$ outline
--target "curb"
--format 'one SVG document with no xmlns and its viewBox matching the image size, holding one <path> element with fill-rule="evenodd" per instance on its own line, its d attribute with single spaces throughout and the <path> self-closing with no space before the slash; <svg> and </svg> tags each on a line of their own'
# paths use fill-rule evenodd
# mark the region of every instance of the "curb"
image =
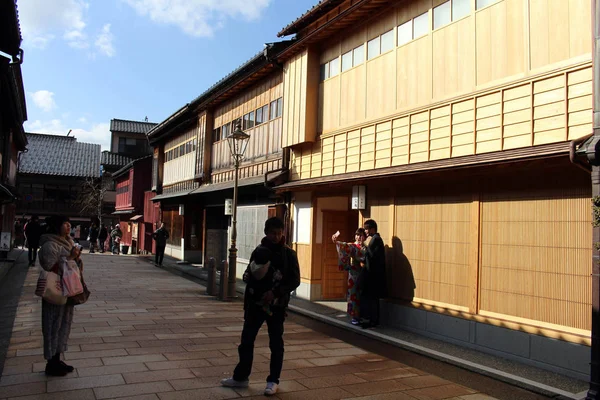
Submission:
<svg viewBox="0 0 600 400">
<path fill-rule="evenodd" d="M 469 361 L 418 345 L 382 334 L 376 331 L 363 329 L 321 314 L 292 305 L 289 305 L 289 310 L 293 312 L 345 330 L 401 348 L 405 350 L 457 366 L 464 369 L 534 392 L 546 396 L 550 396 L 559 399 L 581 400 L 585 398 L 587 392 L 576 394 L 559 389 L 512 374 Z"/>
</svg>

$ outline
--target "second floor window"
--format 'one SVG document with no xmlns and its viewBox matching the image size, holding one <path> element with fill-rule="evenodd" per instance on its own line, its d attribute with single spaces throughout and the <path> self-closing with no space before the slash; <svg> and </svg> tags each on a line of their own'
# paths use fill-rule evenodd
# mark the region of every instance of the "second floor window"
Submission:
<svg viewBox="0 0 600 400">
<path fill-rule="evenodd" d="M 120 154 L 127 155 L 134 157 L 142 156 L 150 153 L 148 146 L 148 143 L 146 139 L 141 139 L 131 138 L 119 137 L 119 146 L 118 150 Z"/>
</svg>

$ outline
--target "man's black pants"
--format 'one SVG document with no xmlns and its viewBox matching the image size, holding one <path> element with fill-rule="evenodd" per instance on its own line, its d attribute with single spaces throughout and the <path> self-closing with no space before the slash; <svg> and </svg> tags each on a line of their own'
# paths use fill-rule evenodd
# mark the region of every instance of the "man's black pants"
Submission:
<svg viewBox="0 0 600 400">
<path fill-rule="evenodd" d="M 379 299 L 377 295 L 364 294 L 360 296 L 360 315 L 362 319 L 368 320 L 371 325 L 379 325 L 380 304 Z"/>
<path fill-rule="evenodd" d="M 165 251 L 166 245 L 162 246 L 158 245 L 156 246 L 155 263 L 157 263 L 155 264 L 162 265 Z"/>
<path fill-rule="evenodd" d="M 28 254 L 29 262 L 30 264 L 35 263 L 37 255 L 38 249 L 38 247 L 28 247 Z"/>
<path fill-rule="evenodd" d="M 248 379 L 251 373 L 253 360 L 254 344 L 257 334 L 265 321 L 268 327 L 269 345 L 271 351 L 270 366 L 270 374 L 267 378 L 267 382 L 273 382 L 279 384 L 279 380 L 283 364 L 284 354 L 284 344 L 283 340 L 285 313 L 284 309 L 277 307 L 272 307 L 273 315 L 269 316 L 263 311 L 261 306 L 254 305 L 249 306 L 244 315 L 244 324 L 241 339 L 241 343 L 238 348 L 239 358 L 240 360 L 234 371 L 233 379 L 237 381 L 244 381 Z"/>
</svg>

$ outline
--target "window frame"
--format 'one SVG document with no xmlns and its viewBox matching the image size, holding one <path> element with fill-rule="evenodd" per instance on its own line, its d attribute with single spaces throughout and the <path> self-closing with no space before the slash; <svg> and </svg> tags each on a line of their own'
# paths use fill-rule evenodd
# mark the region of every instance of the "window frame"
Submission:
<svg viewBox="0 0 600 400">
<path fill-rule="evenodd" d="M 368 41 L 367 42 L 367 61 L 368 61 L 381 55 L 381 37 L 380 35 Z M 371 52 L 371 48 L 370 44 L 375 42 L 376 40 L 377 42 L 377 54 L 372 55 Z"/>
<path fill-rule="evenodd" d="M 493 5 L 499 2 L 501 0 L 476 0 L 475 5 L 475 10 L 478 11 L 485 8 Z M 479 6 L 479 2 L 481 1 L 485 2 L 489 2 L 488 3 L 481 6 Z"/>
<path fill-rule="evenodd" d="M 277 118 L 275 115 L 276 115 L 277 111 L 276 106 L 277 108 L 277 99 L 270 102 L 270 106 L 269 121 L 271 121 Z"/>
<path fill-rule="evenodd" d="M 276 109 L 276 118 L 282 117 L 283 107 L 283 98 L 281 97 L 276 100 L 277 111 Z"/>
<path fill-rule="evenodd" d="M 341 55 L 341 71 L 342 73 L 351 69 L 354 67 L 353 58 L 353 49 Z M 345 66 L 345 60 L 347 61 L 349 58 L 349 66 Z"/>
<path fill-rule="evenodd" d="M 339 56 L 337 57 L 332 59 L 328 62 L 329 66 L 329 78 L 332 78 L 339 75 L 341 72 L 341 65 L 340 58 Z M 337 68 L 334 69 L 334 64 Z"/>
<path fill-rule="evenodd" d="M 365 61 L 365 43 L 362 44 L 356 47 L 352 50 L 352 55 L 353 67 L 360 65 L 358 64 L 363 64 Z M 356 53 L 358 49 L 361 49 L 362 53 L 362 60 L 359 62 L 357 62 L 356 57 Z"/>
<path fill-rule="evenodd" d="M 396 41 L 394 35 L 394 30 L 392 27 L 392 29 L 380 35 L 380 55 L 389 52 L 397 47 L 396 45 Z M 384 40 L 384 36 L 391 38 L 391 45 L 388 49 L 384 50 L 384 45 L 383 47 Z M 388 35 L 390 36 L 385 36 Z"/>
</svg>

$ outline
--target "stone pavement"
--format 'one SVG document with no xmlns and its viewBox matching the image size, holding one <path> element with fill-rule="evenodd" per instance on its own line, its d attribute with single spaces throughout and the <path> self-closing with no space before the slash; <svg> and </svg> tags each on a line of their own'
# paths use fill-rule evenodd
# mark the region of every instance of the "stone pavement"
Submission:
<svg viewBox="0 0 600 400">
<path fill-rule="evenodd" d="M 243 322 L 241 302 L 223 303 L 205 295 L 204 287 L 155 267 L 136 257 L 103 255 L 84 255 L 85 274 L 92 296 L 87 304 L 77 307 L 66 360 L 77 368 L 65 378 L 47 378 L 43 373 L 44 366 L 40 320 L 41 300 L 33 295 L 39 268 L 30 268 L 19 304 L 2 377 L 0 381 L 0 399 L 86 400 L 115 398 L 145 400 L 263 398 L 264 380 L 268 372 L 269 350 L 266 329 L 261 330 L 256 342 L 254 366 L 250 388 L 234 390 L 220 387 L 219 380 L 230 375 L 237 361 L 237 346 Z M 491 397 L 368 351 L 299 324 L 291 317 L 286 323 L 285 339 L 286 351 L 280 391 L 276 397 L 283 400 L 304 399 L 388 399 L 392 400 L 429 399 L 483 400 Z"/>
</svg>

